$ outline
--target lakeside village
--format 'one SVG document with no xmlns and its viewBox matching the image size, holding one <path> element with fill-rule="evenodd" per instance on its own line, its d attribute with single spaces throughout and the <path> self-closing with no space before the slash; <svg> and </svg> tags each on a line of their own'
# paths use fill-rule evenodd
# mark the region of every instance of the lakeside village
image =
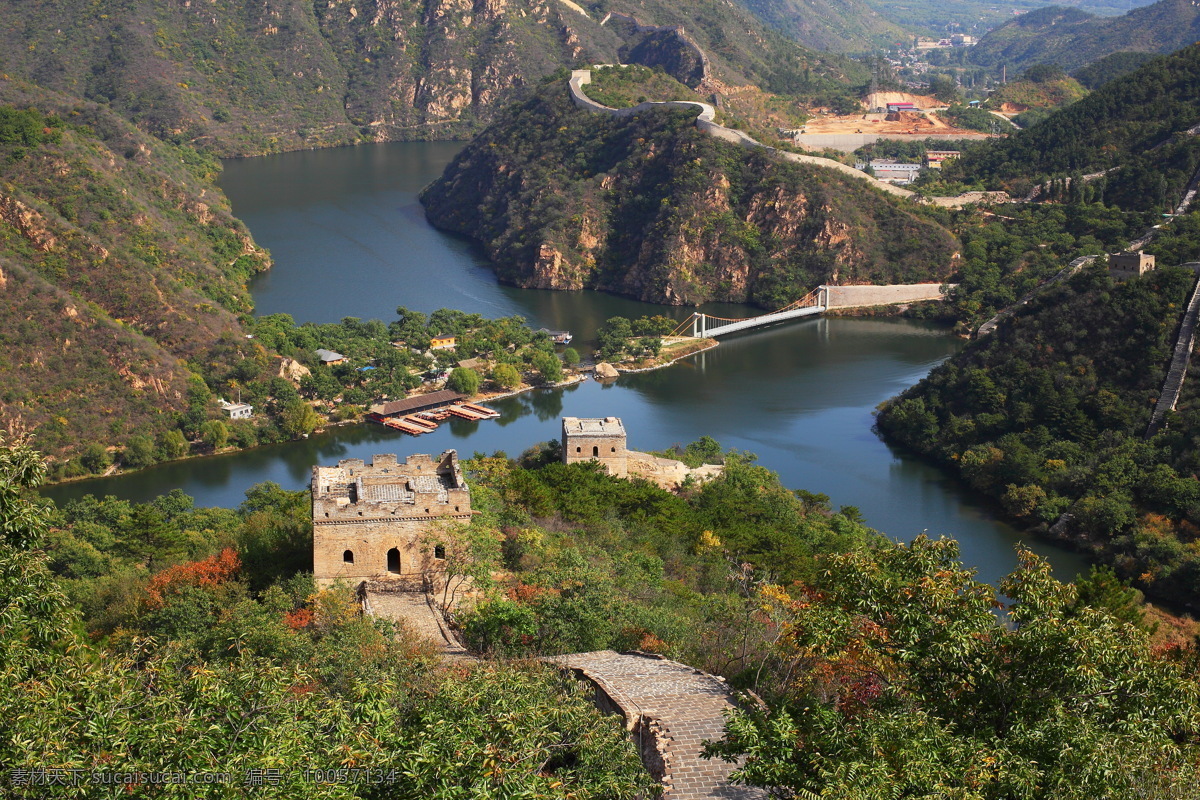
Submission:
<svg viewBox="0 0 1200 800">
<path fill-rule="evenodd" d="M 521 317 L 486 319 L 480 315 L 445 309 L 427 315 L 399 308 L 399 319 L 390 324 L 348 318 L 339 323 L 295 325 L 289 315 L 270 315 L 257 321 L 251 338 L 283 355 L 222 382 L 233 399 L 215 398 L 228 432 L 210 441 L 203 431 L 200 438 L 215 451 L 223 445 L 246 446 L 247 430 L 270 428 L 273 421 L 287 438 L 304 437 L 326 424 L 372 421 L 415 436 L 430 432 L 451 417 L 475 421 L 499 418 L 499 413 L 479 403 L 540 387 L 569 385 L 592 375 L 601 380 L 615 379 L 620 371 L 655 368 L 714 344 L 706 340 L 669 335 L 679 323 L 664 316 L 610 319 L 597 331 L 598 348 L 584 357 L 570 345 L 575 338 L 570 330 L 531 329 Z"/>
</svg>

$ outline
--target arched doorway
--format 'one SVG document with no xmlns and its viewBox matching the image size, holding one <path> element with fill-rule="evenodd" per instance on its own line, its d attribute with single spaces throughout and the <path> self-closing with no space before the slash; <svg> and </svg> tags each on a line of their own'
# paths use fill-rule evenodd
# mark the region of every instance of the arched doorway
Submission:
<svg viewBox="0 0 1200 800">
<path fill-rule="evenodd" d="M 389 573 L 398 574 L 401 572 L 401 558 L 398 548 L 392 548 L 387 553 L 387 570 Z"/>
<path fill-rule="evenodd" d="M 350 564 L 354 564 L 354 553 L 350 550 L 345 550 L 343 555 L 343 559 L 344 563 Z"/>
</svg>

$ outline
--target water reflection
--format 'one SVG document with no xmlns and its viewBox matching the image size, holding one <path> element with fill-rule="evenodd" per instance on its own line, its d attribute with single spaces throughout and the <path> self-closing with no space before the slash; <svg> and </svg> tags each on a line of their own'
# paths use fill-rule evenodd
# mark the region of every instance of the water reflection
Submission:
<svg viewBox="0 0 1200 800">
<path fill-rule="evenodd" d="M 875 406 L 911 385 L 962 344 L 933 326 L 905 320 L 831 317 L 805 320 L 728 337 L 720 346 L 661 371 L 624 376 L 609 386 L 590 381 L 575 387 L 524 394 L 491 403 L 502 418 L 481 423 L 454 418 L 418 439 L 373 424 L 340 427 L 305 440 L 223 456 L 163 465 L 132 476 L 67 484 L 46 492 L 61 501 L 90 492 L 146 501 L 177 487 L 196 497 L 199 505 L 237 506 L 250 486 L 269 479 L 293 490 L 306 487 L 313 465 L 383 453 L 504 451 L 512 455 L 560 435 L 559 416 L 622 416 L 635 449 L 662 449 L 709 434 L 727 447 L 753 452 L 790 487 L 828 494 L 834 506 L 857 505 L 870 525 L 905 540 L 925 531 L 958 537 L 965 563 L 978 566 L 982 578 L 993 581 L 1015 566 L 1012 546 L 1022 538 L 970 490 L 928 464 L 889 448 L 871 431 Z M 445 306 L 491 315 L 520 313 L 541 326 L 572 329 L 586 347 L 597 325 L 608 316 L 665 313 L 681 318 L 690 312 L 587 292 L 524 291 L 499 286 L 476 249 L 428 227 L 415 201 L 417 191 L 437 175 L 459 146 L 445 143 L 408 143 L 287 155 L 230 163 L 222 182 L 258 240 L 272 249 L 279 264 L 253 286 L 261 314 L 284 310 L 303 320 L 335 321 L 345 316 L 390 318 L 398 304 L 428 311 Z M 1084 564 L 1080 557 L 1042 542 L 1031 545 L 1052 560 L 1060 577 L 1071 578 Z M 714 309 L 721 316 L 741 316 L 741 308 Z"/>
</svg>

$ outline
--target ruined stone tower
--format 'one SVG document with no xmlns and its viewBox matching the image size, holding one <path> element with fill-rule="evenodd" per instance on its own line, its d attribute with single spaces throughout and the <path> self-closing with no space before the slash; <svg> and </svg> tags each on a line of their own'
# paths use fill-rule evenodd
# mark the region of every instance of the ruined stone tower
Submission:
<svg viewBox="0 0 1200 800">
<path fill-rule="evenodd" d="M 429 572 L 439 571 L 444 552 L 421 553 L 421 538 L 445 519 L 468 520 L 471 516 L 470 495 L 454 450 L 447 450 L 436 460 L 425 454 L 411 455 L 401 464 L 395 455 L 375 455 L 370 465 L 359 459 L 341 460 L 336 467 L 314 467 L 312 476 L 313 560 L 314 578 L 318 588 L 326 588 L 339 579 L 353 585 L 370 578 L 405 577 L 418 578 Z"/>
<path fill-rule="evenodd" d="M 610 474 L 619 477 L 628 477 L 628 456 L 626 432 L 621 420 L 615 417 L 591 418 L 564 417 L 562 421 L 562 439 L 563 459 L 566 464 L 595 460 L 601 462 Z"/>
</svg>

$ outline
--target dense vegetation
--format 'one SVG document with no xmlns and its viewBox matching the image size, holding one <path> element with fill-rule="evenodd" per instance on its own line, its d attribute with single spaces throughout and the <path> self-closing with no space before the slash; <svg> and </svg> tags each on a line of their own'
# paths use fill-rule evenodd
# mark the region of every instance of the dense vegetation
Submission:
<svg viewBox="0 0 1200 800">
<path fill-rule="evenodd" d="M 1153 797 L 1192 800 L 1199 795 L 1197 652 L 1154 647 L 1142 630 L 1079 602 L 1099 581 L 1091 580 L 1078 587 L 1059 583 L 1033 554 L 1022 550 L 1018 568 L 1001 582 L 1004 599 L 958 563 L 955 543 L 920 538 L 911 544 L 826 558 L 817 577 L 789 587 L 761 586 L 762 611 L 779 627 L 777 654 L 792 677 L 767 712 L 736 712 L 727 725 L 727 741 L 712 747 L 716 754 L 747 757 L 741 776 L 749 782 L 776 790 L 782 796 L 853 798 L 956 797 L 984 800 Z M 997 623 L 996 607 L 1005 608 L 1006 624 Z"/>
<path fill-rule="evenodd" d="M 1156 54 L 1135 52 L 1118 52 L 1105 57 L 1086 66 L 1076 70 L 1071 74 L 1082 86 L 1089 90 L 1093 90 L 1116 78 L 1134 71 L 1153 59 Z"/>
<path fill-rule="evenodd" d="M 1041 293 L 1029 307 L 894 400 L 879 413 L 878 426 L 889 437 L 948 466 L 977 489 L 995 498 L 1011 516 L 1044 529 L 1069 514 L 1053 531 L 1111 564 L 1154 596 L 1180 607 L 1200 604 L 1200 551 L 1196 551 L 1194 530 L 1200 519 L 1200 481 L 1196 480 L 1194 400 L 1184 404 L 1168 430 L 1147 441 L 1143 437 L 1173 349 L 1175 334 L 1195 277 L 1188 269 L 1162 268 L 1142 278 L 1114 284 L 1101 265 Z"/>
<path fill-rule="evenodd" d="M 178 492 L 145 506 L 91 498 L 57 512 L 29 501 L 21 489 L 38 485 L 42 470 L 36 454 L 21 446 L 0 445 L 0 621 L 0 755 L 6 766 L 4 796 L 41 798 L 51 785 L 56 796 L 83 798 L 137 791 L 165 797 L 186 788 L 187 797 L 263 796 L 331 798 L 520 796 L 633 799 L 649 789 L 649 782 L 620 726 L 602 718 L 576 687 L 542 666 L 495 662 L 468 669 L 445 668 L 420 640 L 402 629 L 361 616 L 347 593 L 313 593 L 311 576 L 296 570 L 306 563 L 311 535 L 306 494 L 284 492 L 268 485 L 252 489 L 240 510 L 196 509 Z M 159 787 L 161 772 L 194 779 L 208 772 L 223 779 Z"/>
<path fill-rule="evenodd" d="M 443 177 L 421 197 L 433 224 L 481 240 L 502 279 L 524 287 L 602 289 L 658 302 L 695 303 L 711 299 L 744 300 L 777 307 L 798 298 L 818 283 L 837 277 L 843 282 L 908 282 L 946 278 L 955 244 L 951 235 L 862 183 L 829 171 L 779 160 L 762 151 L 738 148 L 702 133 L 691 124 L 696 112 L 656 109 L 621 120 L 575 110 L 563 82 L 548 83 L 530 100 L 513 107 L 456 158 Z"/>
<path fill-rule="evenodd" d="M 1200 711 L 1190 646 L 1152 647 L 1130 594 L 1099 572 L 1076 589 L 1049 579 L 1046 566 L 1028 553 L 1003 588 L 1011 627 L 994 617 L 998 589 L 975 583 L 950 540 L 896 545 L 864 527 L 850 506 L 834 514 L 823 496 L 785 489 L 751 458 L 702 439 L 683 451 L 692 462 L 724 460 L 724 476 L 674 495 L 642 481 L 611 478 L 592 464 L 561 465 L 555 441 L 530 450 L 519 462 L 478 455 L 466 465 L 479 515 L 453 538 L 457 573 L 475 576 L 475 598 L 454 619 L 472 647 L 487 658 L 476 666 L 446 667 L 406 628 L 361 616 L 341 588 L 315 594 L 306 567 L 312 539 L 307 493 L 256 486 L 238 510 L 198 509 L 178 491 L 144 505 L 89 497 L 54 510 L 29 502 L 21 490 L 41 480 L 37 455 L 22 446 L 0 446 L 0 608 L 4 609 L 0 666 L 0 751 L 12 768 L 94 772 L 229 771 L 231 784 L 266 796 L 357 797 L 502 796 L 633 798 L 648 782 L 619 726 L 600 718 L 562 678 L 511 657 L 629 646 L 666 654 L 723 675 L 766 698 L 770 712 L 732 717 L 722 752 L 750 754 L 744 774 L 754 784 L 832 793 L 902 784 L 926 791 L 963 782 L 980 797 L 1068 798 L 1062 781 L 1090 787 L 1091 775 L 1107 775 L 1112 797 L 1132 797 L 1124 783 L 1161 784 L 1165 796 L 1195 784 Z M 301 770 L 378 769 L 362 781 L 312 778 Z M 229 786 L 189 787 L 190 796 L 226 796 Z M 13 796 L 38 797 L 44 786 L 14 784 Z M 72 797 L 95 791 L 82 782 Z"/>
<path fill-rule="evenodd" d="M 1032 184 L 1048 178 L 1108 171 L 1101 183 L 1103 202 L 1133 210 L 1163 210 L 1176 204 L 1200 161 L 1200 140 L 1185 133 L 1200 120 L 1200 102 L 1194 89 L 1200 79 L 1200 46 L 1192 46 L 1166 57 L 1156 59 L 1134 72 L 1110 81 L 1083 99 L 1033 127 L 987 145 L 971 149 L 945 170 L 950 179 L 968 176 L 1006 187 L 1019 196 Z"/>
<path fill-rule="evenodd" d="M 948 307 L 938 310 L 960 326 L 960 332 L 969 333 L 1000 310 L 1008 307 L 1052 276 L 1077 256 L 1108 253 L 1123 247 L 1156 219 L 1151 215 L 1123 211 L 1093 201 L 1100 187 L 1076 183 L 1074 193 L 1065 190 L 1062 203 L 1007 205 L 991 209 L 966 209 L 953 215 L 951 223 L 964 244 L 958 264 L 957 286 L 950 294 Z M 1183 262 L 1169 260 L 1172 253 L 1164 248 L 1164 264 Z M 1157 241 L 1149 251 L 1159 252 Z"/>
</svg>

